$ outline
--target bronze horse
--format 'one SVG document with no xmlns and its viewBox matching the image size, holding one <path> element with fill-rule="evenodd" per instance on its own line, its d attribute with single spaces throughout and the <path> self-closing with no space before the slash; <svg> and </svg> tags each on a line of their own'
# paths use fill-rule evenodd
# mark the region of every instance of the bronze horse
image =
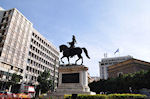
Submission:
<svg viewBox="0 0 150 99">
<path fill-rule="evenodd" d="M 78 58 L 75 62 L 76 65 L 77 63 L 77 61 L 81 59 L 82 59 L 81 66 L 83 63 L 83 57 L 81 56 L 82 52 L 82 49 L 87 57 L 88 58 L 90 59 L 89 55 L 88 57 L 88 53 L 86 49 L 87 48 L 74 47 L 76 48 L 69 48 L 65 45 L 61 45 L 59 46 L 60 52 L 63 52 L 63 56 L 61 58 L 61 62 L 64 63 L 62 60 L 64 57 L 67 57 L 68 61 L 68 65 L 69 63 L 70 65 L 69 58 L 74 56 L 77 55 L 78 57 Z"/>
</svg>

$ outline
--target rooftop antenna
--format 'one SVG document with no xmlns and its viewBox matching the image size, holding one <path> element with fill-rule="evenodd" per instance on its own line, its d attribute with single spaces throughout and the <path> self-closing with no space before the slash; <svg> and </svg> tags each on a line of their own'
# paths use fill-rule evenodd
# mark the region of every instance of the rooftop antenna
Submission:
<svg viewBox="0 0 150 99">
<path fill-rule="evenodd" d="M 104 58 L 107 58 L 107 53 L 104 53 Z"/>
</svg>

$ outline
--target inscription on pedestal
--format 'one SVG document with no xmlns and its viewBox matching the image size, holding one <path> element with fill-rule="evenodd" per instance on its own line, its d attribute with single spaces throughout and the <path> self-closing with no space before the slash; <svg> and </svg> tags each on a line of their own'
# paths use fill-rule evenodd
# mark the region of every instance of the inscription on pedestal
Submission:
<svg viewBox="0 0 150 99">
<path fill-rule="evenodd" d="M 62 83 L 79 83 L 79 73 L 68 73 L 66 74 L 62 74 Z"/>
</svg>

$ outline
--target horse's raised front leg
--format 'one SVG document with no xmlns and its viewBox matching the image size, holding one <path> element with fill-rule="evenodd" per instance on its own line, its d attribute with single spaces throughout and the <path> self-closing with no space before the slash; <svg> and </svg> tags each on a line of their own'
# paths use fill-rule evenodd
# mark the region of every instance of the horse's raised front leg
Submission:
<svg viewBox="0 0 150 99">
<path fill-rule="evenodd" d="M 61 58 L 61 62 L 64 63 L 62 60 L 64 57 L 63 55 Z"/>
</svg>

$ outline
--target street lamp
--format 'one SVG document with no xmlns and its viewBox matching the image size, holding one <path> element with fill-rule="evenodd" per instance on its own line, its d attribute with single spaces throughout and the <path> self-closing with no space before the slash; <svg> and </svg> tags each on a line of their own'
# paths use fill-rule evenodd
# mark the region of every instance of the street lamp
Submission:
<svg viewBox="0 0 150 99">
<path fill-rule="evenodd" d="M 5 91 L 7 84 L 7 83 L 9 80 L 9 70 L 11 69 L 8 69 L 8 72 L 6 74 L 6 84 L 4 84 L 4 87 L 2 89 L 4 88 Z"/>
<path fill-rule="evenodd" d="M 52 91 L 56 90 L 55 89 L 55 71 L 57 62 L 55 57 L 54 71 L 53 78 L 53 86 Z"/>
</svg>

